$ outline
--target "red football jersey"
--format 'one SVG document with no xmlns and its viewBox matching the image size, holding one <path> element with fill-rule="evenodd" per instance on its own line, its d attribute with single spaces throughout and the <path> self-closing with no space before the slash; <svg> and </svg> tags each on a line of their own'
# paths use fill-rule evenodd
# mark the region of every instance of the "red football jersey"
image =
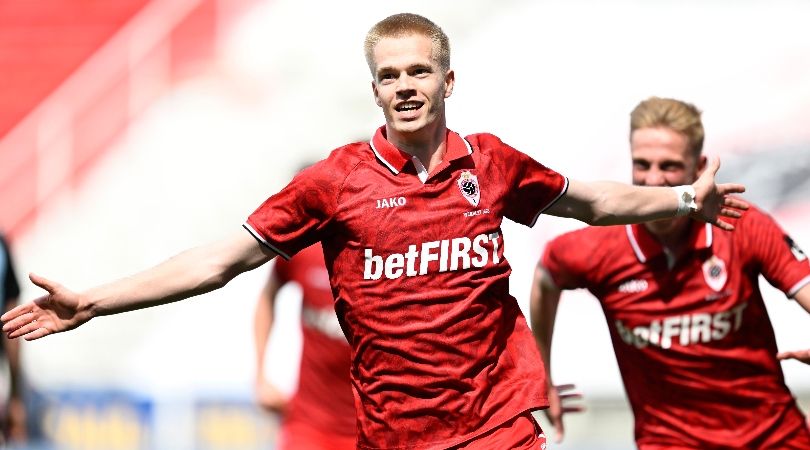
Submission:
<svg viewBox="0 0 810 450">
<path fill-rule="evenodd" d="M 299 173 L 287 187 L 263 203 L 248 219 L 245 226 L 254 236 L 285 258 L 317 241 L 322 241 L 338 315 L 352 349 L 352 379 L 358 415 L 358 446 L 362 448 L 446 448 L 481 434 L 523 412 L 547 406 L 543 366 L 525 319 L 515 299 L 508 293 L 510 268 L 503 256 L 504 244 L 500 226 L 504 217 L 531 226 L 541 212 L 566 192 L 567 179 L 486 133 L 464 138 L 448 130 L 445 160 L 429 175 L 420 162 L 387 141 L 382 127 L 369 143 L 356 143 L 334 150 L 328 158 Z"/>
<path fill-rule="evenodd" d="M 735 222 L 736 230 L 730 233 L 696 221 L 687 239 L 688 251 L 670 267 L 662 247 L 642 225 L 586 228 L 559 236 L 547 245 L 542 262 L 558 286 L 563 289 L 586 288 L 599 299 L 605 314 L 625 388 L 635 416 L 635 434 L 638 445 L 685 446 L 692 448 L 779 448 L 780 439 L 792 433 L 805 445 L 791 448 L 810 448 L 810 437 L 794 400 L 784 382 L 773 330 L 757 283 L 760 274 L 790 297 L 810 281 L 810 266 L 803 254 L 769 216 L 753 207 Z"/>
<path fill-rule="evenodd" d="M 356 422 L 353 397 L 349 378 L 350 350 L 335 314 L 332 295 L 321 245 L 315 244 L 300 252 L 288 261 L 281 259 L 277 260 L 272 270 L 280 283 L 295 282 L 300 286 L 303 294 L 301 316 L 303 342 L 298 387 L 290 402 L 285 418 L 285 427 L 298 422 L 304 422 L 326 433 L 353 437 L 356 433 Z"/>
</svg>

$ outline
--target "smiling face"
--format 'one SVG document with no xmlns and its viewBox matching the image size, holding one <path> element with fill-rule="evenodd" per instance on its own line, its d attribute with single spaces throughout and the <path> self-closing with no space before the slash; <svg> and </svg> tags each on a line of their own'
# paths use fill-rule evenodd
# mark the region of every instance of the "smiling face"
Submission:
<svg viewBox="0 0 810 450">
<path fill-rule="evenodd" d="M 377 42 L 373 49 L 372 69 L 374 78 L 372 85 L 375 101 L 382 109 L 386 120 L 386 129 L 389 140 L 400 140 L 409 141 L 429 136 L 435 136 L 436 132 L 445 127 L 445 99 L 451 95 L 454 82 L 454 74 L 452 70 L 444 70 L 437 58 L 433 40 L 419 33 L 398 37 L 386 37 Z"/>
</svg>

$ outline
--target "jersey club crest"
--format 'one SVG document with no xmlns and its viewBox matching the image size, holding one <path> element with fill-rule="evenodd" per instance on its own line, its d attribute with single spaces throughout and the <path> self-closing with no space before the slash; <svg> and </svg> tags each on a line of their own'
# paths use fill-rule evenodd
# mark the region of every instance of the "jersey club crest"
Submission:
<svg viewBox="0 0 810 450">
<path fill-rule="evenodd" d="M 478 206 L 480 199 L 480 188 L 478 182 L 477 176 L 468 171 L 464 170 L 460 175 L 457 181 L 457 183 L 462 194 L 474 207 Z"/>
<path fill-rule="evenodd" d="M 728 275 L 724 261 L 713 255 L 712 257 L 705 261 L 702 267 L 705 280 L 708 286 L 718 292 L 722 290 L 727 281 Z"/>
</svg>

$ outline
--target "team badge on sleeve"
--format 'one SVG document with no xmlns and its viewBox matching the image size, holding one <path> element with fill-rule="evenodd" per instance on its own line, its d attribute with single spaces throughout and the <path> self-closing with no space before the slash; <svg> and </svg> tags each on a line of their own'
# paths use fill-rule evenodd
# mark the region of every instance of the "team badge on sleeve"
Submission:
<svg viewBox="0 0 810 450">
<path fill-rule="evenodd" d="M 726 283 L 728 277 L 725 262 L 713 255 L 709 259 L 705 261 L 702 267 L 705 280 L 708 286 L 712 288 L 713 290 L 718 291 L 722 290 Z"/>
<path fill-rule="evenodd" d="M 464 170 L 460 175 L 457 183 L 463 196 L 474 206 L 478 206 L 480 199 L 480 189 L 477 177 L 469 171 Z"/>
<path fill-rule="evenodd" d="M 795 242 L 791 237 L 785 235 L 784 238 L 790 249 L 795 258 L 799 261 L 803 261 L 807 259 L 806 255 L 803 251 Z"/>
</svg>

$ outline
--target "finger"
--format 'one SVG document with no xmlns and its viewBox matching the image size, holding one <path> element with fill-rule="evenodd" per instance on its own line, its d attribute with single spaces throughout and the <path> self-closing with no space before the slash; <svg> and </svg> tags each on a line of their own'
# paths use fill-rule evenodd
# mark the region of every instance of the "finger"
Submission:
<svg viewBox="0 0 810 450">
<path fill-rule="evenodd" d="M 722 195 L 737 193 L 743 193 L 746 189 L 744 185 L 736 183 L 723 183 L 717 185 L 717 191 Z"/>
<path fill-rule="evenodd" d="M 560 385 L 555 385 L 554 388 L 559 392 L 567 391 L 568 390 L 574 389 L 576 388 L 575 384 L 562 384 Z"/>
<path fill-rule="evenodd" d="M 749 207 L 748 203 L 742 200 L 735 197 L 725 196 L 723 201 L 723 205 L 726 206 L 742 210 L 747 210 Z"/>
<path fill-rule="evenodd" d="M 555 442 L 559 444 L 563 441 L 564 435 L 564 427 L 562 419 L 558 416 L 552 423 L 555 430 Z"/>
<path fill-rule="evenodd" d="M 732 231 L 736 228 L 733 225 L 727 222 L 718 219 L 714 224 L 716 226 L 724 230 L 728 231 Z"/>
<path fill-rule="evenodd" d="M 17 328 L 14 329 L 7 334 L 10 339 L 13 339 L 19 337 L 24 336 L 40 328 L 43 325 L 34 319 L 31 319 Z"/>
<path fill-rule="evenodd" d="M 0 319 L 3 323 L 3 332 L 16 327 L 11 326 L 7 326 L 9 322 L 22 315 L 32 312 L 34 305 L 31 303 L 25 303 L 27 304 L 20 305 L 7 312 L 0 317 Z"/>
<path fill-rule="evenodd" d="M 784 360 L 789 359 L 797 357 L 796 356 L 795 352 L 787 351 L 789 352 L 781 352 L 777 354 L 777 359 L 780 360 Z"/>
<path fill-rule="evenodd" d="M 55 282 L 33 273 L 29 273 L 29 278 L 33 283 L 39 287 L 43 288 L 51 294 L 55 293 L 61 286 L 61 285 Z"/>
<path fill-rule="evenodd" d="M 51 334 L 51 330 L 44 327 L 41 327 L 23 337 L 27 341 L 31 341 L 36 340 Z"/>
<path fill-rule="evenodd" d="M 573 406 L 568 406 L 564 407 L 562 411 L 563 413 L 576 412 L 582 412 L 586 410 L 587 408 L 583 405 L 577 405 Z"/>
<path fill-rule="evenodd" d="M 714 157 L 710 159 L 708 167 L 707 166 L 707 171 L 713 175 L 715 175 L 718 171 L 720 167 L 720 160 L 718 157 Z"/>
<path fill-rule="evenodd" d="M 727 217 L 738 218 L 742 217 L 742 213 L 741 212 L 734 209 L 728 208 L 722 208 L 719 213 L 719 214 Z"/>
<path fill-rule="evenodd" d="M 562 400 L 577 399 L 581 399 L 583 398 L 582 394 L 578 392 L 573 393 L 560 394 L 559 398 Z"/>
<path fill-rule="evenodd" d="M 11 320 L 4 324 L 3 331 L 9 333 L 10 338 L 11 337 L 10 333 L 22 327 L 27 324 L 34 322 L 36 318 L 33 312 L 29 312 L 21 315 Z"/>
</svg>

